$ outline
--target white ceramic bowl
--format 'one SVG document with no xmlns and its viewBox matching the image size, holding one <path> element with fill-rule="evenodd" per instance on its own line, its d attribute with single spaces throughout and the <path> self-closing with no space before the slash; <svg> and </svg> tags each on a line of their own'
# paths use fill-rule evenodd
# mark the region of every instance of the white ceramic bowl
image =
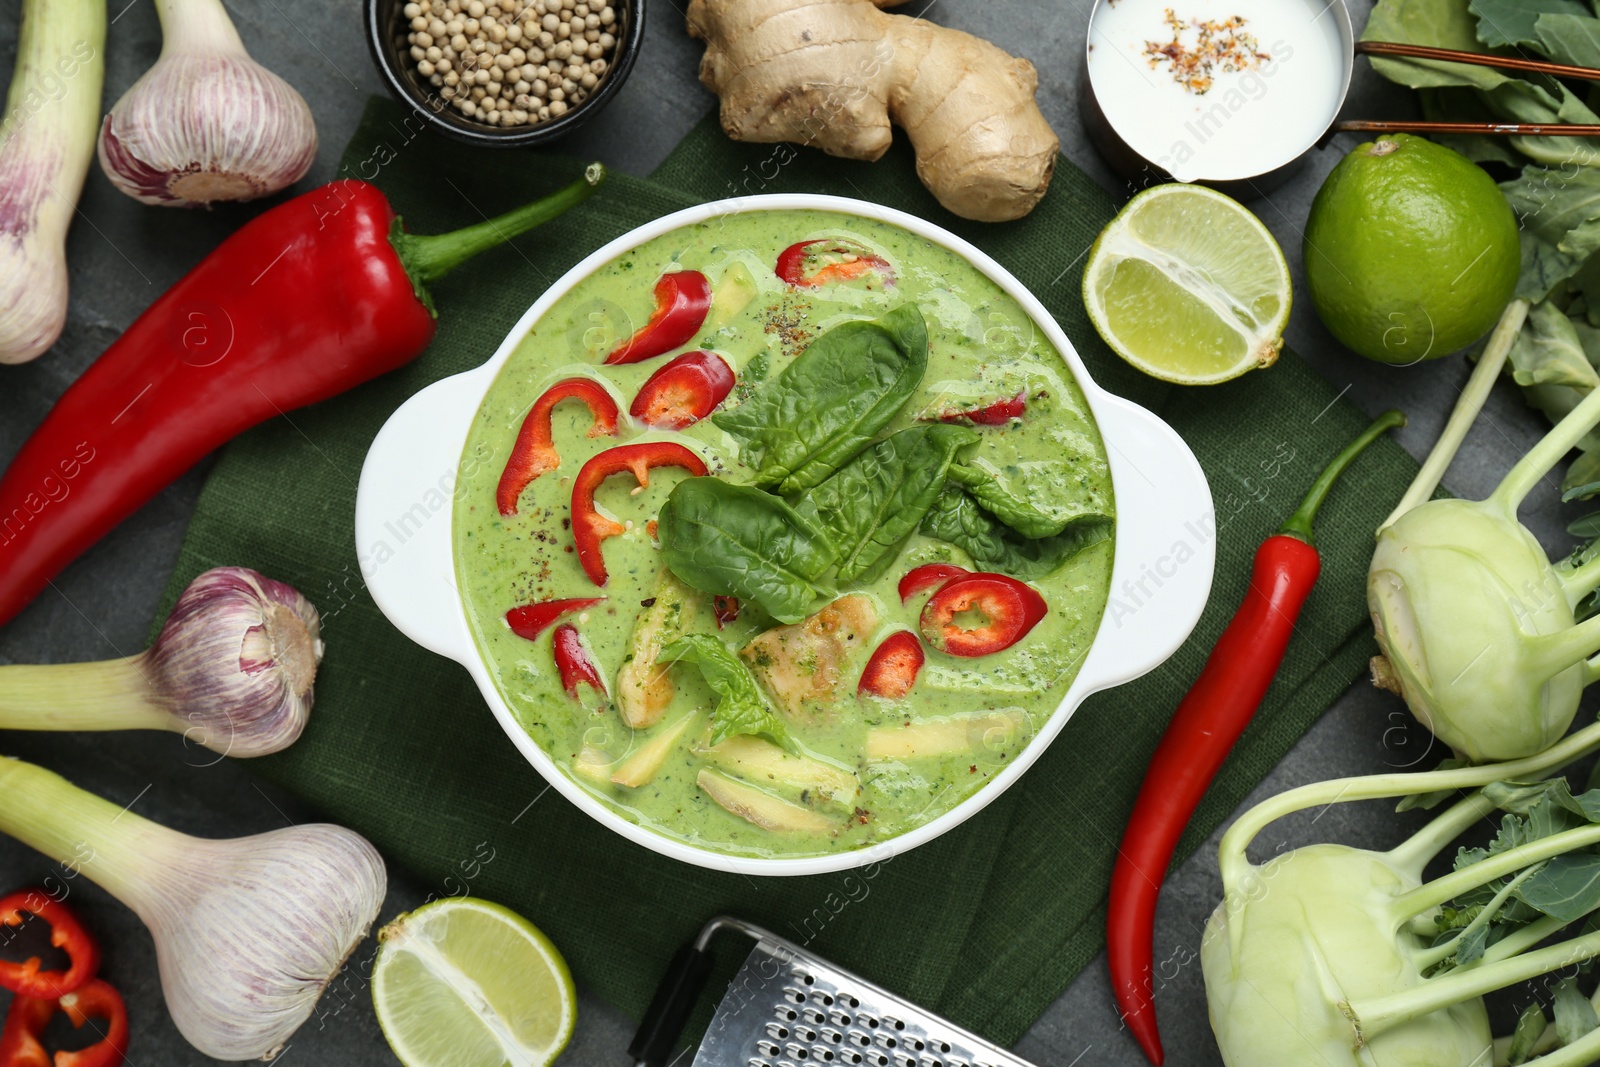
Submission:
<svg viewBox="0 0 1600 1067">
<path fill-rule="evenodd" d="M 861 866 L 931 840 L 978 812 L 1018 779 L 1045 750 L 1086 696 L 1145 674 L 1175 652 L 1197 622 L 1209 593 L 1214 566 L 1213 503 L 1197 459 L 1174 431 L 1149 411 L 1104 391 L 1093 382 L 1069 340 L 1040 302 L 1016 278 L 978 248 L 932 223 L 899 211 L 849 198 L 797 194 L 756 196 L 714 202 L 668 215 L 625 234 L 586 257 L 533 302 L 486 364 L 424 388 L 398 409 L 379 432 L 363 465 L 357 497 L 355 531 L 365 581 L 377 605 L 398 629 L 424 647 L 464 665 L 515 748 L 563 795 L 610 830 L 659 853 L 699 866 L 754 875 L 811 875 Z M 808 209 L 859 215 L 894 225 L 960 254 L 1017 300 L 1062 355 L 1086 397 L 1106 444 L 1117 507 L 1112 598 L 1082 668 L 1058 707 L 1025 748 L 988 785 L 942 816 L 873 848 L 813 857 L 760 859 L 735 857 L 674 840 L 630 822 L 579 786 L 520 727 L 497 690 L 474 642 L 456 585 L 450 515 L 456 474 L 472 419 L 496 376 L 531 326 L 580 280 L 613 258 L 667 231 L 732 213 Z"/>
</svg>

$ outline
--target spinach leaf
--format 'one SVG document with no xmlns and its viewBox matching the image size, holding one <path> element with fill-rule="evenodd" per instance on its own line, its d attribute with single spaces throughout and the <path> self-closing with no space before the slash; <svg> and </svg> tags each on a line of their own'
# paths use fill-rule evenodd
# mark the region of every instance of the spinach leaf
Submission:
<svg viewBox="0 0 1600 1067">
<path fill-rule="evenodd" d="M 892 563 L 900 548 L 941 493 L 956 451 L 979 441 L 978 433 L 956 425 L 924 424 L 901 430 L 862 452 L 832 476 L 806 494 L 796 507 L 801 514 L 816 521 L 840 549 L 838 576 L 843 582 L 866 578 Z"/>
<path fill-rule="evenodd" d="M 665 564 L 680 580 L 708 594 L 737 596 L 756 604 L 780 622 L 800 621 L 819 601 L 831 595 L 818 579 L 834 562 L 839 552 L 822 529 L 775 495 L 712 477 L 693 477 L 676 484 L 658 517 L 658 535 Z"/>
<path fill-rule="evenodd" d="M 921 522 L 921 531 L 928 536 L 947 541 L 965 551 L 976 563 L 1021 579 L 1040 578 L 1052 573 L 1081 551 L 1111 537 L 1113 521 L 1109 515 L 1088 515 L 1051 537 L 1032 539 L 1021 536 L 989 514 L 968 491 L 955 486 L 948 486 Z"/>
<path fill-rule="evenodd" d="M 952 464 L 949 474 L 950 480 L 964 487 L 981 506 L 1011 529 L 1030 539 L 1051 537 L 1088 518 L 1107 519 L 1111 513 L 1097 494 L 1069 492 L 1025 495 L 1017 490 L 1016 484 L 1055 487 L 1070 483 L 1072 475 L 1067 464 L 1051 461 L 1031 465 L 1023 478 L 1013 478 L 984 459 L 976 459 Z"/>
<path fill-rule="evenodd" d="M 792 750 L 793 743 L 786 729 L 770 708 L 757 680 L 746 665 L 716 638 L 707 634 L 691 634 L 679 638 L 664 647 L 656 661 L 692 663 L 719 698 L 713 715 L 710 745 L 713 747 L 730 737 L 743 734 L 765 736 L 778 745 Z"/>
<path fill-rule="evenodd" d="M 928 337 L 922 314 L 915 305 L 905 304 L 879 319 L 850 321 L 819 336 L 776 378 L 739 406 L 713 415 L 712 421 L 739 441 L 747 461 L 757 468 L 756 484 L 793 494 L 816 486 L 864 448 L 897 413 L 919 386 L 928 360 Z"/>
</svg>

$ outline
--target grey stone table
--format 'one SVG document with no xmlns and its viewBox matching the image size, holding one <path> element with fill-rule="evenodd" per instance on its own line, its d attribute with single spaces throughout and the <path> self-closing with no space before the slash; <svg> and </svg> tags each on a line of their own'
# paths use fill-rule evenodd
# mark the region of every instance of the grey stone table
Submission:
<svg viewBox="0 0 1600 1067">
<path fill-rule="evenodd" d="M 71 317 L 55 350 L 28 367 L 0 367 L 0 463 L 8 461 L 57 396 L 143 308 L 259 207 L 228 207 L 208 213 L 145 208 L 115 191 L 95 167 L 70 236 Z M 69 569 L 45 595 L 0 632 L 0 662 L 71 662 L 126 654 L 140 649 L 208 466 L 203 464 L 157 498 Z M 67 773 L 82 785 L 160 821 L 199 835 L 230 836 L 264 831 L 315 815 L 230 761 L 202 767 L 173 735 L 65 736 L 6 734 L 2 750 Z M 322 140 L 318 159 L 304 186 L 328 180 L 369 94 L 381 91 L 367 54 L 356 0 L 228 0 L 228 8 L 252 54 L 297 86 L 313 107 Z M 649 172 L 714 101 L 695 79 L 700 46 L 687 38 L 679 0 L 652 0 L 645 47 L 633 76 L 611 106 L 562 147 L 636 175 Z M 1021 0 L 933 0 L 925 17 L 985 36 L 1039 66 L 1041 103 L 1069 157 L 1112 190 L 1123 187 L 1085 142 L 1075 106 L 1089 0 L 1042 5 Z M 1305 781 L 1419 764 L 1439 757 L 1394 699 L 1357 685 L 1338 702 L 1258 790 L 1258 797 Z M 1355 403 L 1370 413 L 1398 405 L 1412 415 L 1400 442 L 1419 456 L 1433 439 L 1468 372 L 1460 358 L 1400 370 L 1371 364 L 1339 348 L 1302 298 L 1290 323 L 1289 342 Z M 126 992 L 133 1021 L 130 1061 L 135 1067 L 210 1063 L 181 1039 L 162 1008 L 151 941 L 133 915 L 81 880 L 75 886 L 110 948 L 107 975 Z M 1134 1067 L 1145 1062 L 1111 1010 L 1103 959 L 1090 966 L 1020 1043 L 1019 1052 L 1042 1065 Z M 364 990 L 354 983 L 298 1034 L 282 1057 L 291 1063 L 392 1064 Z M 1481 495 L 1540 432 L 1540 421 L 1510 388 L 1500 386 L 1448 480 L 1458 492 Z M 1157 932 L 1157 959 L 1188 959 L 1219 892 L 1214 840 L 1174 874 L 1163 897 Z M 1220 1063 L 1208 1026 L 1198 963 L 1182 965 L 1158 995 L 1170 1063 L 1185 1067 Z M 112 0 L 105 101 L 111 103 L 154 61 L 160 40 L 153 0 Z M 1310 200 L 1326 172 L 1356 140 L 1345 134 L 1280 190 L 1251 204 L 1281 242 L 1300 285 L 1301 230 Z M 576 1039 L 562 1061 L 575 1067 L 624 1064 L 632 1023 L 614 1008 L 586 993 Z M 1379 804 L 1330 811 L 1315 827 L 1315 837 L 1359 843 L 1393 842 L 1396 822 Z M 1373 117 L 1404 115 L 1415 106 L 1361 64 L 1347 114 Z M 0 838 L 0 889 L 33 884 L 57 873 L 44 857 Z M 1529 504 L 1530 523 L 1554 550 L 1566 550 L 1556 491 L 1546 484 Z M 430 888 L 395 870 L 383 918 L 420 903 Z M 0 71 L 14 54 L 20 0 L 0 0 Z M 1280 836 L 1291 844 L 1311 838 L 1308 826 L 1291 822 Z M 1371 3 L 1357 0 L 1356 18 L 1363 22 Z"/>
</svg>

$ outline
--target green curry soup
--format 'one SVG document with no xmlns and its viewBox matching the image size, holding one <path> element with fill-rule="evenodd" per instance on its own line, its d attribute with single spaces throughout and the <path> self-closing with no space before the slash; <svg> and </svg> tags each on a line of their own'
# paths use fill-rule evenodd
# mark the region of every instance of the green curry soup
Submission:
<svg viewBox="0 0 1600 1067">
<path fill-rule="evenodd" d="M 522 728 L 584 789 L 630 821 L 692 845 L 749 857 L 807 856 L 863 848 L 933 820 L 982 788 L 1018 754 L 1060 703 L 1096 634 L 1110 586 L 1112 490 L 1104 447 L 1080 389 L 1059 354 L 1015 301 L 958 255 L 885 223 L 828 212 L 754 211 L 688 226 L 655 238 L 601 267 L 556 302 L 519 343 L 474 417 L 462 460 L 453 531 L 457 575 L 472 629 L 494 682 Z M 917 630 L 925 593 L 902 605 L 896 582 L 919 563 L 950 562 L 977 571 L 1007 571 L 1004 563 L 976 561 L 950 541 L 930 536 L 931 516 L 877 566 L 853 581 L 823 580 L 840 599 L 787 630 L 752 602 L 719 628 L 714 600 L 665 572 L 656 521 L 672 489 L 691 475 L 679 467 L 656 467 L 642 490 L 627 472 L 604 482 L 594 496 L 599 509 L 627 527 L 602 545 L 609 581 L 598 590 L 581 566 L 571 533 L 573 479 L 588 458 L 617 445 L 678 440 L 703 458 L 712 476 L 745 485 L 757 481 L 754 452 L 741 456 L 740 439 L 707 418 L 680 433 L 642 428 L 625 414 L 644 380 L 680 352 L 705 348 L 735 368 L 738 381 L 718 412 L 735 410 L 775 382 L 814 340 L 843 323 L 879 318 L 909 303 L 921 311 L 928 337 L 927 369 L 879 437 L 938 418 L 1023 394 L 1026 413 L 1004 425 L 974 425 L 961 457 L 969 480 L 973 470 L 1046 514 L 1101 516 L 1058 567 L 1025 550 L 1011 573 L 1044 595 L 1048 613 L 1021 641 L 987 655 L 961 659 L 926 646 L 926 662 L 903 700 L 856 693 L 873 648 L 896 630 Z M 616 436 L 590 437 L 591 411 L 578 401 L 555 406 L 552 431 L 561 466 L 537 477 L 521 494 L 518 514 L 504 518 L 496 507 L 496 486 L 525 414 L 549 385 L 576 375 L 607 384 L 622 413 Z M 782 730 L 718 737 L 718 696 L 692 662 L 655 662 L 663 644 L 680 635 L 709 634 L 750 669 Z M 650 317 L 657 278 L 684 269 L 703 272 L 713 300 L 706 322 L 688 344 L 637 364 L 603 367 L 602 360 Z M 504 615 L 518 605 L 604 594 L 605 601 L 564 618 L 580 632 L 609 691 L 568 696 L 553 659 L 553 626 L 531 641 L 511 632 Z M 854 241 L 889 261 L 892 279 L 876 271 L 810 288 L 787 285 L 773 270 L 780 251 L 810 237 Z M 652 727 L 631 729 L 619 714 L 620 673 L 631 669 L 634 685 L 665 681 L 670 696 Z M 783 497 L 803 508 L 804 492 Z"/>
</svg>

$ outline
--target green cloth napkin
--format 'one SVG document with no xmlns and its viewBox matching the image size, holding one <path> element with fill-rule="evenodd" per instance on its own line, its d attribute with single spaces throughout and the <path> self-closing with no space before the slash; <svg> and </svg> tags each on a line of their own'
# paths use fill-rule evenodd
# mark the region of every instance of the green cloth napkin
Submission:
<svg viewBox="0 0 1600 1067">
<path fill-rule="evenodd" d="M 1169 387 L 1135 372 L 1106 349 L 1087 322 L 1078 293 L 1085 252 L 1117 206 L 1109 195 L 1064 158 L 1047 197 L 1026 220 L 998 225 L 968 223 L 943 212 L 916 180 L 909 153 L 899 147 L 877 164 L 847 163 L 786 146 L 735 145 L 708 118 L 647 181 L 617 174 L 583 207 L 464 267 L 432 287 L 440 315 L 438 339 L 418 361 L 365 387 L 254 429 L 224 450 L 202 494 L 167 599 L 202 569 L 245 564 L 302 589 L 323 611 L 327 648 L 309 728 L 293 749 L 250 766 L 366 836 L 442 895 L 468 892 L 512 906 L 552 935 L 580 982 L 637 1016 L 673 952 L 711 914 L 730 912 L 758 922 L 1005 1045 L 1015 1041 L 1099 948 L 1112 856 L 1149 756 L 1166 722 L 1245 590 L 1253 549 L 1290 513 L 1318 470 L 1367 420 L 1289 352 L 1270 370 L 1204 390 Z M 552 791 L 507 741 L 462 667 L 416 648 L 385 621 L 363 589 L 351 532 L 356 483 L 366 448 L 391 411 L 426 384 L 482 363 L 529 304 L 568 268 L 603 242 L 672 210 L 722 196 L 791 191 L 829 192 L 888 204 L 943 224 L 993 254 L 1047 304 L 1101 384 L 1158 412 L 1184 436 L 1205 466 L 1217 504 L 1214 526 L 1196 515 L 1197 540 L 1216 535 L 1215 594 L 1193 638 L 1164 666 L 1145 678 L 1088 699 L 1025 778 L 980 814 L 934 842 L 865 869 L 802 879 L 757 879 L 671 862 L 604 829 Z M 1189 854 L 1359 673 L 1373 650 L 1362 588 L 1374 530 L 1416 469 L 1400 448 L 1382 441 L 1349 472 L 1324 509 L 1320 530 L 1324 569 L 1273 689 L 1198 814 L 1180 855 Z M 346 153 L 343 174 L 374 180 L 417 232 L 440 232 L 478 221 L 572 180 L 582 162 L 543 152 L 471 152 L 413 129 L 395 103 L 374 99 Z"/>
</svg>

